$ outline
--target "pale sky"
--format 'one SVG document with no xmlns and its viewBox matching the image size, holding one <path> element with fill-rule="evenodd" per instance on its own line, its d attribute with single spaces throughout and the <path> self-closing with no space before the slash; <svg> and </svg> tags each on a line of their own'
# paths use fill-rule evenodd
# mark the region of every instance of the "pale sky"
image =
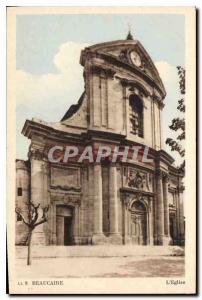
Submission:
<svg viewBox="0 0 202 300">
<path fill-rule="evenodd" d="M 91 15 L 43 15 L 18 15 L 16 23 L 16 91 L 17 149 L 16 157 L 19 159 L 27 159 L 27 154 L 29 142 L 21 133 L 22 128 L 25 120 L 34 117 L 40 118 L 46 121 L 56 122 L 60 120 L 71 104 L 76 104 L 83 90 L 84 83 L 83 81 L 82 68 L 79 63 L 80 51 L 88 45 L 126 38 L 129 22 L 131 27 L 134 38 L 139 40 L 150 56 L 158 69 L 167 93 L 162 118 L 163 148 L 178 161 L 179 155 L 171 151 L 165 144 L 166 137 L 173 137 L 173 133 L 168 127 L 172 118 L 177 115 L 176 107 L 179 96 L 178 79 L 176 69 L 177 64 L 185 67 L 185 50 L 184 15 L 174 14 L 151 14 Z"/>
</svg>

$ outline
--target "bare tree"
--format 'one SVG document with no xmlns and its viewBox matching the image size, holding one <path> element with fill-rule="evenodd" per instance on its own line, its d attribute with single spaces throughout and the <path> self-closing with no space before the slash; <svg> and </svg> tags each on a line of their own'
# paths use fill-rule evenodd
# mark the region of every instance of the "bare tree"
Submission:
<svg viewBox="0 0 202 300">
<path fill-rule="evenodd" d="M 21 208 L 16 207 L 15 210 L 16 214 L 21 218 L 23 222 L 28 228 L 27 244 L 28 248 L 27 263 L 27 265 L 31 265 L 31 243 L 33 230 L 39 225 L 43 224 L 43 223 L 47 222 L 47 213 L 49 209 L 49 206 L 43 207 L 42 210 L 42 214 L 41 218 L 39 215 L 39 211 L 40 203 L 36 205 L 31 201 L 30 200 L 27 204 L 28 208 L 28 213 L 27 218 L 23 215 L 20 209 Z"/>
</svg>

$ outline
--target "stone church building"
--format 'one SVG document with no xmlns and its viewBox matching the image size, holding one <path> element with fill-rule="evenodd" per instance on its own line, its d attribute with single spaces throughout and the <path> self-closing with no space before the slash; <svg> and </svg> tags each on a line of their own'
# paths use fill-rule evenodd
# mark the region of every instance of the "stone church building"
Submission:
<svg viewBox="0 0 202 300">
<path fill-rule="evenodd" d="M 183 176 L 173 165 L 174 159 L 163 150 L 161 131 L 161 113 L 165 103 L 166 91 L 156 68 L 149 55 L 139 41 L 134 40 L 130 32 L 125 40 L 119 40 L 93 45 L 82 50 L 79 63 L 83 66 L 84 90 L 77 104 L 70 107 L 60 122 L 52 123 L 36 119 L 26 120 L 22 132 L 31 142 L 28 153 L 28 161 L 16 160 L 16 206 L 27 216 L 27 202 L 31 200 L 35 204 L 40 203 L 41 207 L 49 205 L 47 222 L 35 228 L 33 236 L 33 243 L 44 245 L 76 245 L 99 244 L 170 245 L 184 245 L 184 234 L 185 226 L 183 208 Z M 124 162 L 120 160 L 113 162 L 109 159 L 100 162 L 88 163 L 73 161 L 69 163 L 55 162 L 49 162 L 47 154 L 47 145 L 73 145 L 79 148 L 91 145 L 96 150 L 100 145 L 112 147 L 119 146 L 145 146 L 149 147 L 151 163 L 130 159 Z M 16 215 L 16 245 L 22 245 L 26 243 L 27 235 L 27 228 L 20 217 Z"/>
</svg>

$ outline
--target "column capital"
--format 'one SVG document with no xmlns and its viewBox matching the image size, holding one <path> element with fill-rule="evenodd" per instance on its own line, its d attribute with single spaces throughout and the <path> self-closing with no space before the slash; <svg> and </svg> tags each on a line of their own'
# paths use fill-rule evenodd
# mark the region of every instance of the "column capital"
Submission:
<svg viewBox="0 0 202 300">
<path fill-rule="evenodd" d="M 156 169 L 155 174 L 159 179 L 162 179 L 163 177 L 163 171 L 160 169 Z"/>
<path fill-rule="evenodd" d="M 37 148 L 39 147 L 31 147 L 28 154 L 29 159 L 42 160 L 44 160 L 46 157 L 44 151 L 43 152 L 44 148 L 43 147 Z"/>
<path fill-rule="evenodd" d="M 130 203 L 130 199 L 131 197 L 130 193 L 122 193 L 121 196 L 122 201 L 124 204 L 126 208 L 128 208 Z"/>
<path fill-rule="evenodd" d="M 170 180 L 169 174 L 167 172 L 163 172 L 163 178 L 166 183 L 168 183 Z"/>
<path fill-rule="evenodd" d="M 165 171 L 159 168 L 157 168 L 155 173 L 157 177 L 159 177 L 164 180 L 168 182 L 169 180 L 169 176 L 168 172 Z"/>
</svg>

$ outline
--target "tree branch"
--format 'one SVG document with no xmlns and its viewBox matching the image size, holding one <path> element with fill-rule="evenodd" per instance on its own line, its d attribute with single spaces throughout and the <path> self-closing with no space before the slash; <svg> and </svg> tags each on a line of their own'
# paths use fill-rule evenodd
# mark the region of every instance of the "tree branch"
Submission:
<svg viewBox="0 0 202 300">
<path fill-rule="evenodd" d="M 31 201 L 30 200 L 30 204 L 33 209 L 33 212 L 31 218 L 31 224 L 34 225 L 38 218 L 38 211 L 40 204 L 39 202 L 39 204 L 35 206 L 33 202 Z"/>
<path fill-rule="evenodd" d="M 30 225 L 25 219 L 24 217 L 20 212 L 16 206 L 15 210 L 16 214 L 21 217 L 24 224 L 29 227 Z"/>
<path fill-rule="evenodd" d="M 35 227 L 43 223 L 47 222 L 47 215 L 46 215 L 49 209 L 49 206 L 44 207 L 42 208 L 43 212 L 41 220 L 35 223 L 34 226 Z"/>
<path fill-rule="evenodd" d="M 43 219 L 33 225 L 34 227 L 34 228 L 39 225 L 44 223 L 48 221 L 47 220 L 46 218 Z"/>
</svg>

